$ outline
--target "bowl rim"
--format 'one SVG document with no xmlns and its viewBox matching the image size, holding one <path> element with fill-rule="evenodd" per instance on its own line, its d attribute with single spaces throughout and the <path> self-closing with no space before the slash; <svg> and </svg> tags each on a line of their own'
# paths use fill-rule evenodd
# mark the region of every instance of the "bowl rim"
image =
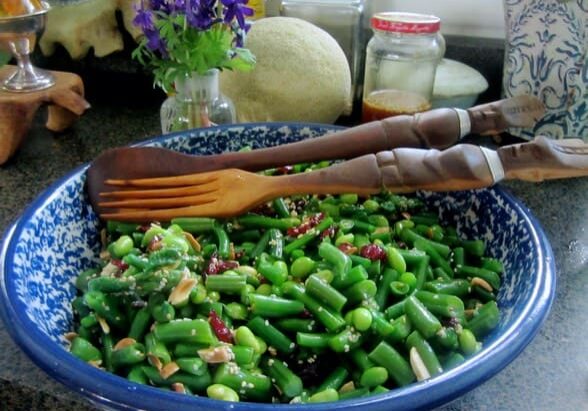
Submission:
<svg viewBox="0 0 588 411">
<path fill-rule="evenodd" d="M 171 406 L 182 409 L 198 406 L 208 409 L 235 409 L 235 404 L 202 397 L 182 396 L 150 386 L 133 383 L 121 377 L 95 368 L 76 358 L 35 327 L 33 322 L 21 314 L 10 298 L 10 291 L 6 279 L 11 277 L 13 261 L 17 239 L 33 214 L 53 199 L 56 190 L 74 178 L 84 179 L 84 173 L 89 163 L 77 167 L 53 183 L 28 205 L 17 219 L 4 232 L 0 246 L 0 315 L 10 336 L 38 367 L 65 386 L 95 402 L 120 409 L 167 409 Z M 528 208 L 503 187 L 497 185 L 490 188 L 499 194 L 521 217 L 529 227 L 531 241 L 537 245 L 536 254 L 539 276 L 525 309 L 501 335 L 464 363 L 433 378 L 381 394 L 338 402 L 337 407 L 358 410 L 362 408 L 381 407 L 391 400 L 395 400 L 401 409 L 417 409 L 439 406 L 459 396 L 492 377 L 513 361 L 535 336 L 548 315 L 554 299 L 556 281 L 554 253 L 543 228 Z M 244 411 L 267 411 L 276 409 L 325 411 L 333 408 L 333 403 L 301 404 L 280 404 L 241 402 L 237 407 Z M 305 123 L 246 123 L 239 125 L 217 126 L 213 128 L 248 128 L 258 126 L 277 128 L 285 126 L 330 128 L 330 125 Z M 146 145 L 183 135 L 189 136 L 190 131 L 174 133 L 153 138 L 132 145 Z M 133 394 L 133 405 L 127 405 L 128 395 Z M 340 129 L 334 125 L 333 130 Z"/>
</svg>

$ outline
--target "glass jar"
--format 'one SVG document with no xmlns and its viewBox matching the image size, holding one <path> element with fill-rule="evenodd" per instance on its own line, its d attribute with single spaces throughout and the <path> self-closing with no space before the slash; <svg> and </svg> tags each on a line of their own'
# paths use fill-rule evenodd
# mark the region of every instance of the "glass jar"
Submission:
<svg viewBox="0 0 588 411">
<path fill-rule="evenodd" d="M 434 16 L 410 13 L 390 12 L 375 13 L 371 20 L 371 26 L 374 33 L 367 46 L 366 53 L 362 110 L 362 121 L 366 122 L 402 114 L 412 114 L 430 109 L 436 69 L 445 52 L 445 43 L 440 31 L 440 19 Z"/>
<path fill-rule="evenodd" d="M 228 124 L 236 122 L 236 112 L 232 99 L 219 92 L 219 69 L 211 69 L 202 75 L 194 73 L 189 77 L 178 78 L 175 82 L 175 94 L 167 98 L 162 105 L 160 110 L 162 133 L 166 133 L 201 127 L 206 127 L 217 124 Z"/>
</svg>

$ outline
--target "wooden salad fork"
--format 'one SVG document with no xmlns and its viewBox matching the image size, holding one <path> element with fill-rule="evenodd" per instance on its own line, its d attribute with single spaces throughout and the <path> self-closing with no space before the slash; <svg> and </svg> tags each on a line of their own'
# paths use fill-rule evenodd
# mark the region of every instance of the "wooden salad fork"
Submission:
<svg viewBox="0 0 588 411">
<path fill-rule="evenodd" d="M 193 216 L 226 217 L 241 214 L 265 202 L 277 197 L 298 194 L 331 194 L 354 193 L 364 196 L 377 193 L 384 189 L 399 193 L 413 192 L 417 190 L 452 191 L 488 187 L 504 179 L 517 179 L 529 181 L 540 181 L 546 179 L 588 176 L 588 145 L 577 139 L 556 142 L 542 136 L 531 142 L 502 147 L 496 151 L 469 144 L 460 144 L 446 150 L 402 148 L 366 155 L 310 172 L 280 176 L 267 176 L 237 169 L 230 169 L 172 177 L 118 180 L 107 180 L 106 184 L 120 187 L 124 189 L 102 193 L 101 208 L 112 210 L 100 214 L 103 219 L 144 222 L 151 221 L 167 221 L 173 218 Z"/>
</svg>

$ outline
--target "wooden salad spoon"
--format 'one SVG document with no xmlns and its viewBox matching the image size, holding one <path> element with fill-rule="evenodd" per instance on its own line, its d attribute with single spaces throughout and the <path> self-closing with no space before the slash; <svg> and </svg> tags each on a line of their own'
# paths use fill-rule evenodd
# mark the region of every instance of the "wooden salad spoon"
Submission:
<svg viewBox="0 0 588 411">
<path fill-rule="evenodd" d="M 504 179 L 516 179 L 530 181 L 539 181 L 546 179 L 588 176 L 588 145 L 577 139 L 557 142 L 539 136 L 534 141 L 500 148 L 496 151 L 470 144 L 459 144 L 443 151 L 431 149 L 400 148 L 366 155 L 310 172 L 279 176 L 268 176 L 236 169 L 230 169 L 180 176 L 144 179 L 109 180 L 105 183 L 120 188 L 132 189 L 102 193 L 102 207 L 117 211 L 101 214 L 103 219 L 144 222 L 165 221 L 184 216 L 228 217 L 241 214 L 265 202 L 277 197 L 298 194 L 330 194 L 357 193 L 361 195 L 375 194 L 384 189 L 399 193 L 413 192 L 417 190 L 452 191 L 488 187 Z"/>
<path fill-rule="evenodd" d="M 207 155 L 189 155 L 158 147 L 121 147 L 108 150 L 97 157 L 90 165 L 87 171 L 87 190 L 90 202 L 97 212 L 105 211 L 99 204 L 100 200 L 99 193 L 110 191 L 111 187 L 104 184 L 107 179 L 126 179 L 174 176 L 230 168 L 253 171 L 305 162 L 353 158 L 362 155 L 400 147 L 434 148 L 443 149 L 454 144 L 467 134 L 495 134 L 509 127 L 531 127 L 544 113 L 543 103 L 534 96 L 519 96 L 473 107 L 467 110 L 444 108 L 436 109 L 410 116 L 406 114 L 364 124 L 315 138 L 278 146 L 247 151 Z"/>
</svg>

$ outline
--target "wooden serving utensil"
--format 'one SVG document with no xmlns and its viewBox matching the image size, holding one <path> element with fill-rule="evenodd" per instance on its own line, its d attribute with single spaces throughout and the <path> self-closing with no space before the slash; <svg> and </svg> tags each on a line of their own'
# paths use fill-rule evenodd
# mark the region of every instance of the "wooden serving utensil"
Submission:
<svg viewBox="0 0 588 411">
<path fill-rule="evenodd" d="M 100 203 L 101 207 L 117 210 L 111 213 L 104 213 L 100 216 L 105 219 L 146 222 L 154 220 L 167 221 L 175 217 L 194 216 L 226 217 L 240 214 L 276 197 L 298 194 L 337 194 L 353 192 L 362 195 L 376 194 L 384 189 L 399 193 L 413 192 L 417 190 L 452 191 L 488 187 L 505 178 L 535 181 L 546 179 L 588 176 L 588 145 L 578 140 L 555 142 L 543 137 L 538 137 L 532 142 L 503 147 L 496 151 L 469 144 L 460 144 L 443 151 L 432 149 L 401 148 L 366 155 L 311 172 L 280 176 L 267 176 L 237 169 L 230 169 L 180 176 L 146 179 L 110 180 L 105 183 L 118 187 L 133 189 L 103 193 L 101 197 L 111 199 Z"/>
<path fill-rule="evenodd" d="M 454 144 L 462 137 L 471 132 L 478 134 L 497 133 L 509 127 L 531 127 L 544 113 L 543 103 L 534 96 L 519 96 L 473 107 L 467 110 L 443 108 L 428 111 L 411 116 L 405 115 L 372 122 L 323 136 L 294 143 L 244 152 L 231 152 L 206 156 L 189 155 L 162 148 L 152 147 L 124 147 L 111 149 L 103 153 L 93 161 L 87 171 L 87 189 L 90 201 L 96 211 L 101 212 L 105 211 L 99 204 L 99 193 L 113 189 L 103 183 L 106 179 L 126 179 L 174 176 L 230 168 L 257 171 L 273 167 L 324 160 L 345 159 L 398 147 L 445 148 Z"/>
</svg>

